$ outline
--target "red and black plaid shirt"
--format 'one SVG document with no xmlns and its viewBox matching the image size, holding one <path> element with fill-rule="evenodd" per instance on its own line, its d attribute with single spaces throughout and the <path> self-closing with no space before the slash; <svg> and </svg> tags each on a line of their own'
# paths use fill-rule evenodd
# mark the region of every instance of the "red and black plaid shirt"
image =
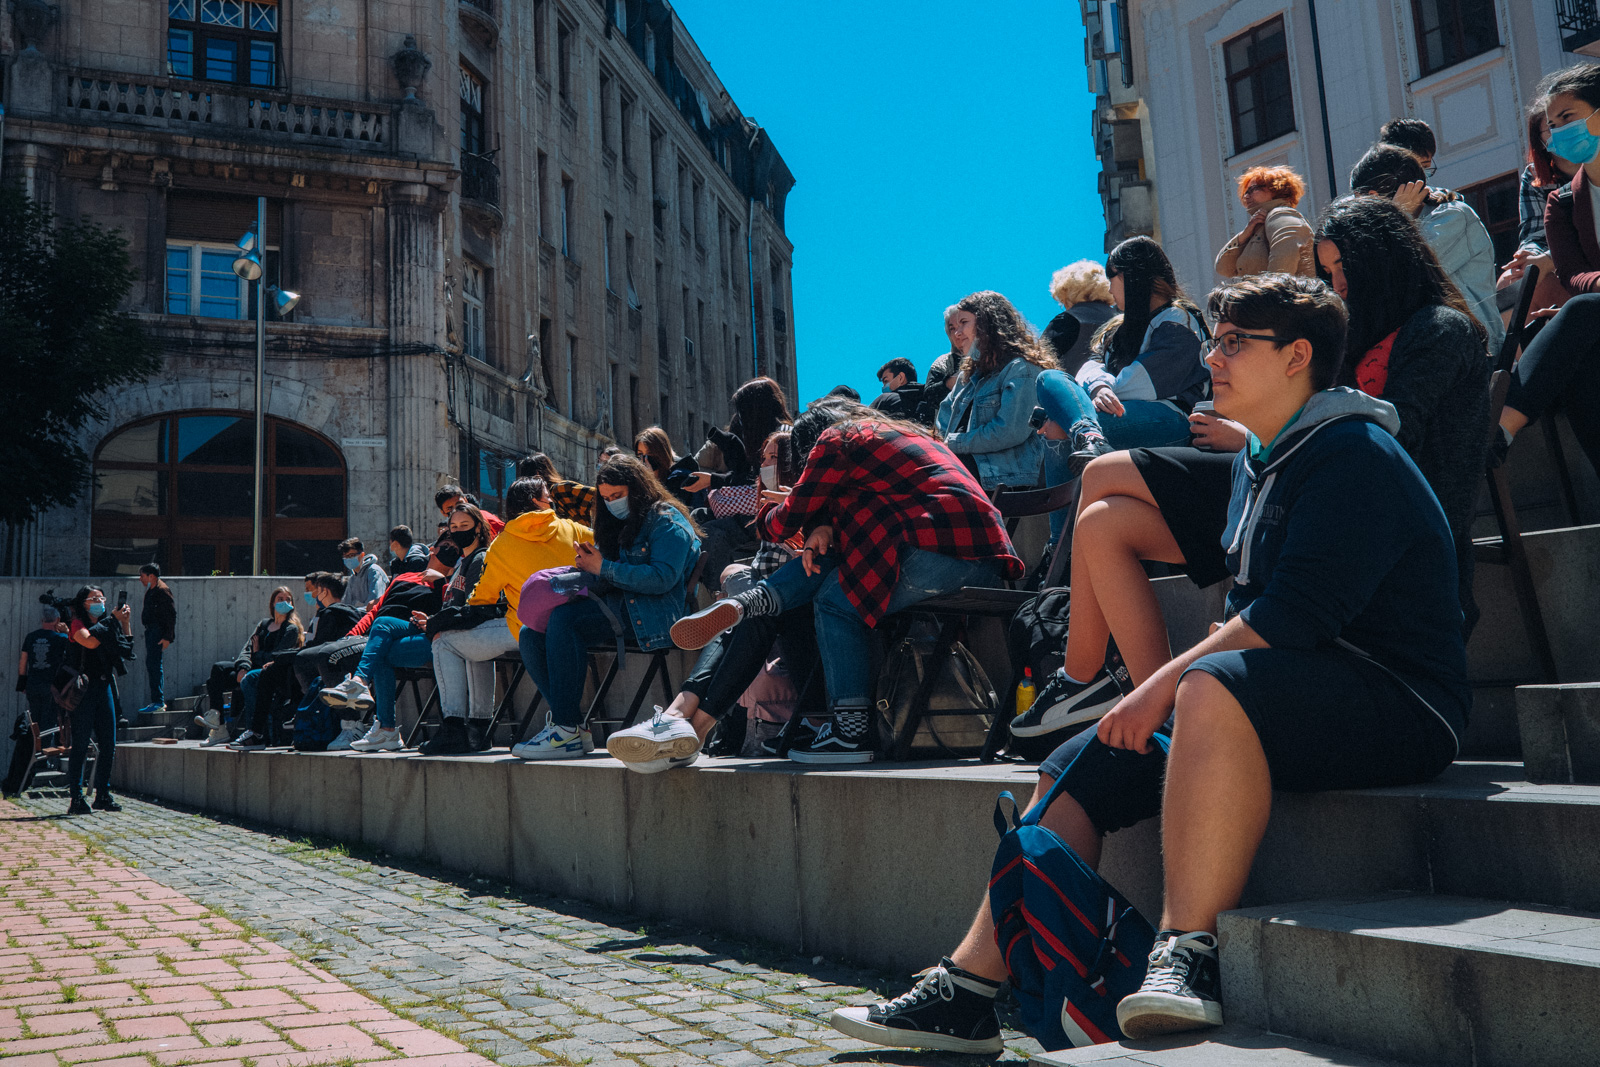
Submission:
<svg viewBox="0 0 1600 1067">
<path fill-rule="evenodd" d="M 901 550 L 908 546 L 964 560 L 998 559 L 1007 578 L 1020 578 L 1026 569 L 1015 553 L 999 513 L 962 463 L 940 441 L 869 423 L 831 427 L 821 435 L 791 493 L 783 504 L 764 506 L 756 522 L 762 539 L 777 542 L 822 524 L 834 527 L 843 589 L 868 626 L 876 626 L 885 613 L 899 575 Z"/>
</svg>

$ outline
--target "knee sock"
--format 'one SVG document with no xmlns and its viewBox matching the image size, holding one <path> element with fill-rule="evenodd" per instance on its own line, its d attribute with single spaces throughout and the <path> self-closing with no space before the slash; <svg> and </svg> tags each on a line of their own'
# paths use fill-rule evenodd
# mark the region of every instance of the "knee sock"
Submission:
<svg viewBox="0 0 1600 1067">
<path fill-rule="evenodd" d="M 781 607 L 776 596 L 764 580 L 753 587 L 730 598 L 740 605 L 744 618 L 777 616 L 781 611 Z"/>
</svg>

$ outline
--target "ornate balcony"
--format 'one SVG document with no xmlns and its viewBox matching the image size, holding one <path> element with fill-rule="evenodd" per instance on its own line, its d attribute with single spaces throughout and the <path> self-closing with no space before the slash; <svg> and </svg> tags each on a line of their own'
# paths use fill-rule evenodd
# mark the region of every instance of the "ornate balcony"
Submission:
<svg viewBox="0 0 1600 1067">
<path fill-rule="evenodd" d="M 460 164 L 462 207 L 477 216 L 480 222 L 497 229 L 503 219 L 499 207 L 499 171 L 490 154 L 481 155 L 462 151 Z"/>
<path fill-rule="evenodd" d="M 158 129 L 190 135 L 301 146 L 320 145 L 348 150 L 390 152 L 390 111 L 375 109 L 372 104 L 264 93 L 259 89 L 162 77 L 131 76 L 123 73 L 78 69 L 62 73 L 57 113 L 63 118 Z"/>
<path fill-rule="evenodd" d="M 1590 56 L 1600 56 L 1600 14 L 1597 10 L 1596 0 L 1556 0 L 1557 20 L 1562 36 L 1564 50 Z"/>
<path fill-rule="evenodd" d="M 458 9 L 461 25 L 470 33 L 477 37 L 480 43 L 486 47 L 492 48 L 496 43 L 500 27 L 499 22 L 494 12 L 493 0 L 459 0 Z"/>
</svg>

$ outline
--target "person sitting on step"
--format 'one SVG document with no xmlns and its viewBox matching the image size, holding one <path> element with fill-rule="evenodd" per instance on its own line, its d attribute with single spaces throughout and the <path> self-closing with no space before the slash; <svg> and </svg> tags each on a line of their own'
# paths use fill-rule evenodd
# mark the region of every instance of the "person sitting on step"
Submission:
<svg viewBox="0 0 1600 1067">
<path fill-rule="evenodd" d="M 835 399 L 844 419 L 821 434 L 792 490 L 765 490 L 757 527 L 764 540 L 779 540 L 805 534 L 801 559 L 787 564 L 751 589 L 687 617 L 672 629 L 675 644 L 696 650 L 746 617 L 776 615 L 814 599 L 816 637 L 824 669 L 831 718 L 808 745 L 790 749 L 789 758 L 805 763 L 859 763 L 872 761 L 872 632 L 885 617 L 964 586 L 987 586 L 1024 574 L 1000 515 L 968 468 L 924 426 L 888 417 L 863 405 Z"/>
<path fill-rule="evenodd" d="M 577 567 L 600 581 L 591 592 L 551 610 L 545 633 L 520 626 L 519 648 L 526 671 L 550 706 L 549 722 L 529 740 L 512 748 L 512 754 L 524 759 L 561 759 L 585 754 L 581 703 L 589 647 L 631 638 L 642 651 L 650 652 L 670 645 L 669 629 L 684 611 L 688 582 L 701 552 L 701 531 L 680 501 L 657 480 L 651 469 L 634 455 L 615 454 L 601 468 L 596 483 L 602 503 L 597 509 L 593 543 L 580 541 L 573 556 Z"/>
<path fill-rule="evenodd" d="M 1418 469 L 1391 435 L 1398 423 L 1392 406 L 1352 389 L 1333 386 L 1344 354 L 1344 305 L 1322 281 L 1269 273 L 1225 284 L 1209 296 L 1216 340 L 1208 355 L 1217 412 L 1245 426 L 1252 437 L 1237 457 L 1228 522 L 1228 568 L 1235 577 L 1225 624 L 1159 669 L 1099 721 L 1098 728 L 1069 740 L 1042 765 L 1035 803 L 1063 776 L 1064 792 L 1042 821 L 1090 865 L 1098 865 L 1102 836 L 1161 813 L 1165 887 L 1163 916 L 1143 987 L 1117 1006 L 1122 1032 L 1135 1039 L 1222 1023 L 1216 931 L 1217 913 L 1237 906 L 1270 813 L 1273 790 L 1312 791 L 1412 784 L 1431 780 L 1454 760 L 1469 701 L 1452 537 L 1442 510 Z M 904 996 L 871 1007 L 838 1009 L 830 1022 L 845 1034 L 891 1046 L 991 1052 L 1000 1048 L 993 998 L 1006 974 L 986 906 L 959 948 Z"/>
</svg>

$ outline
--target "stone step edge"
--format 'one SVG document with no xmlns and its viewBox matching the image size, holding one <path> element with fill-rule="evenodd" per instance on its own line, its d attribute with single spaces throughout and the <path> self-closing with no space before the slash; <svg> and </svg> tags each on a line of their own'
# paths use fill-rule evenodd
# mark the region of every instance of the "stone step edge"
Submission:
<svg viewBox="0 0 1600 1067">
<path fill-rule="evenodd" d="M 1080 1067 L 1084 1065 L 1103 1065 L 1107 1067 L 1166 1067 L 1175 1063 L 1236 1067 L 1402 1067 L 1398 1061 L 1384 1059 L 1231 1023 L 1215 1030 L 1193 1032 L 1144 1041 L 1128 1041 L 1036 1054 L 1029 1062 L 1044 1067 Z M 1180 1059 L 1169 1054 L 1181 1048 Z"/>
</svg>

